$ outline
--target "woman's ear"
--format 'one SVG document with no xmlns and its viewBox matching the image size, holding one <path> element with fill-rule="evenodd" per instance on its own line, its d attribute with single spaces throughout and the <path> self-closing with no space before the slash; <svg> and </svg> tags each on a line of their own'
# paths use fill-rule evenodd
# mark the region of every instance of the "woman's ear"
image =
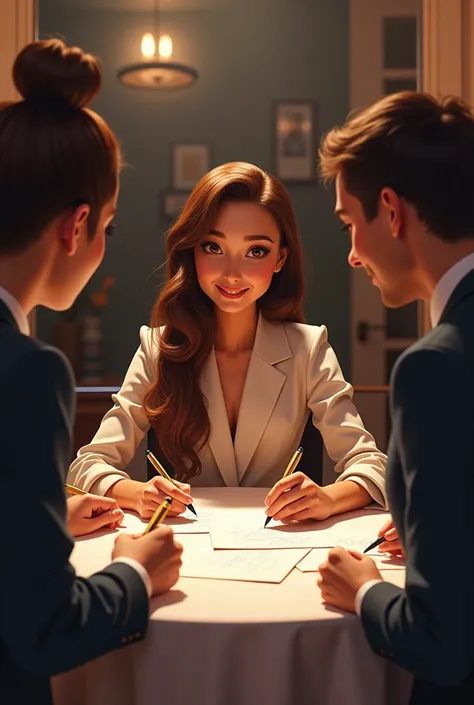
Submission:
<svg viewBox="0 0 474 705">
<path fill-rule="evenodd" d="M 90 206 L 86 204 L 82 204 L 75 209 L 67 218 L 64 222 L 61 235 L 61 240 L 65 249 L 67 254 L 71 256 L 74 255 L 77 250 L 80 236 L 86 226 L 88 217 L 90 213 Z"/>
<path fill-rule="evenodd" d="M 287 247 L 283 247 L 281 248 L 280 248 L 278 260 L 274 272 L 276 273 L 280 272 L 284 265 L 286 261 L 288 254 L 288 249 Z"/>
</svg>

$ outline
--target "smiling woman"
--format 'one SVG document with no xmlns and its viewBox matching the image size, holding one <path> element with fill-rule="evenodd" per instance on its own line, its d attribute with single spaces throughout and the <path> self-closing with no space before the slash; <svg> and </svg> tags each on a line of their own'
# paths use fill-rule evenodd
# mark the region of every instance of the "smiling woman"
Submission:
<svg viewBox="0 0 474 705">
<path fill-rule="evenodd" d="M 142 328 L 140 345 L 122 386 L 92 442 L 80 450 L 70 469 L 70 483 L 115 498 L 123 508 L 132 508 L 148 519 L 165 494 L 173 496 L 173 513 L 181 513 L 192 500 L 188 479 L 201 486 L 274 486 L 267 498 L 267 515 L 282 519 L 322 519 L 375 501 L 385 505 L 384 473 L 386 457 L 378 451 L 371 435 L 366 431 L 352 401 L 352 388 L 344 379 L 324 326 L 304 325 L 302 307 L 304 289 L 301 243 L 291 199 L 280 181 L 253 164 L 238 162 L 216 167 L 198 182 L 178 220 L 166 236 L 167 280 L 152 312 L 151 328 Z M 301 472 L 279 481 L 301 438 L 309 416 L 321 434 L 339 477 L 335 484 L 322 488 Z M 178 479 L 177 486 L 158 476 L 143 484 L 130 479 L 125 470 L 151 426 L 162 458 Z"/>
</svg>

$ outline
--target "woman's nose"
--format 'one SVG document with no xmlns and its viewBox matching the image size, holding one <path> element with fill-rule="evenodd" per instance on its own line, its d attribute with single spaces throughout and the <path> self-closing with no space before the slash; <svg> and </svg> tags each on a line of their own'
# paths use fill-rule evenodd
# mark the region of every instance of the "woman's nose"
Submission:
<svg viewBox="0 0 474 705">
<path fill-rule="evenodd" d="M 241 274 L 240 269 L 234 259 L 229 259 L 226 263 L 226 265 L 223 273 L 223 277 L 230 283 L 236 283 L 240 281 L 242 277 Z"/>
</svg>

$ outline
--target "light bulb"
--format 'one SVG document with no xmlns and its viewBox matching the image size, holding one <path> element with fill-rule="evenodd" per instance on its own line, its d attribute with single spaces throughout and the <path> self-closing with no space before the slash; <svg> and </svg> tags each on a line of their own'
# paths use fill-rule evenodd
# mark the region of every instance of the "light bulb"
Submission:
<svg viewBox="0 0 474 705">
<path fill-rule="evenodd" d="M 173 43 L 171 37 L 168 35 L 162 35 L 159 40 L 158 49 L 159 56 L 164 59 L 168 59 L 171 58 L 173 49 Z"/>
<path fill-rule="evenodd" d="M 143 57 L 148 59 L 154 57 L 156 48 L 154 37 L 152 33 L 145 33 L 142 38 L 141 45 L 141 52 Z"/>
</svg>

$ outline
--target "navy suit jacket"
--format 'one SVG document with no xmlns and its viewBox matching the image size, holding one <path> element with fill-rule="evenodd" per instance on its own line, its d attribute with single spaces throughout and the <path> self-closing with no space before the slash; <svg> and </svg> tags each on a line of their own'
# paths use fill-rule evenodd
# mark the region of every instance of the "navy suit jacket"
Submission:
<svg viewBox="0 0 474 705">
<path fill-rule="evenodd" d="M 51 675 L 71 669 L 106 652 L 144 638 L 148 621 L 148 596 L 140 576 L 127 564 L 112 564 L 89 579 L 77 578 L 69 560 L 73 541 L 66 527 L 65 477 L 71 456 L 71 430 L 74 413 L 74 387 L 70 367 L 60 352 L 20 333 L 9 309 L 0 300 L 0 488 L 2 525 L 0 543 L 0 702 L 10 705 L 49 705 L 51 701 L 49 679 Z"/>
<path fill-rule="evenodd" d="M 413 673 L 416 678 L 411 703 L 427 705 L 474 705 L 474 274 L 473 270 L 460 282 L 447 304 L 438 325 L 400 357 L 394 369 L 391 382 L 391 405 L 392 429 L 386 478 L 389 506 L 407 557 L 406 588 L 401 589 L 387 582 L 372 587 L 363 600 L 361 613 L 364 628 L 373 650 Z"/>
</svg>

